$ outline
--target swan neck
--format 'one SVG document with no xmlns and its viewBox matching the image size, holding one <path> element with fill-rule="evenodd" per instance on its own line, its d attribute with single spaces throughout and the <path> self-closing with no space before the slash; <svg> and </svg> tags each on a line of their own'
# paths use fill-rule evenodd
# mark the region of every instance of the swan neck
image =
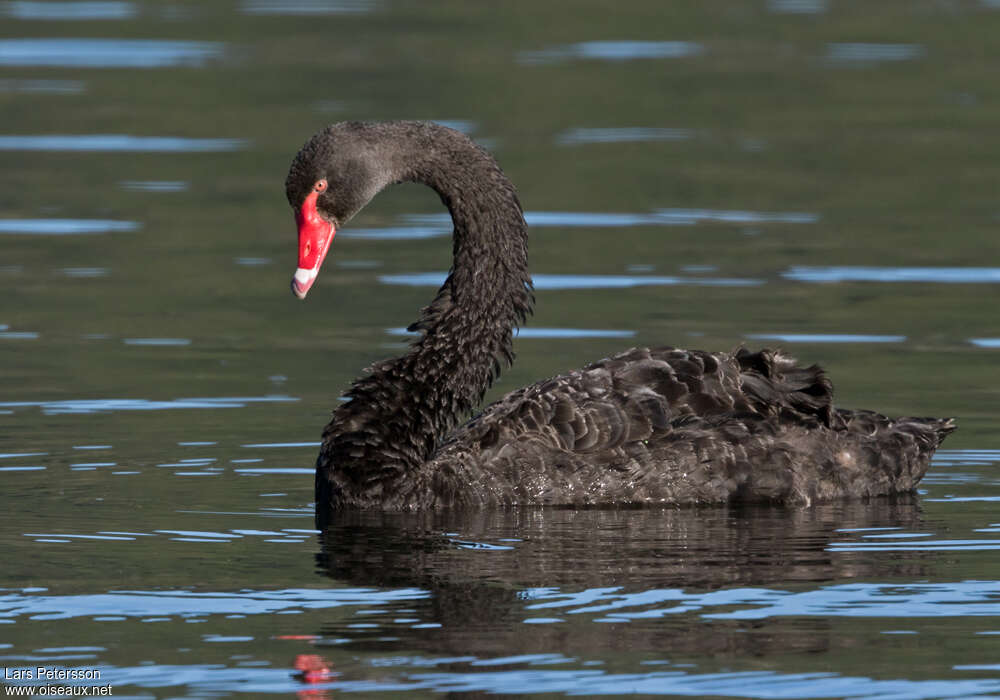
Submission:
<svg viewBox="0 0 1000 700">
<path fill-rule="evenodd" d="M 418 334 L 405 355 L 373 365 L 366 376 L 355 382 L 327 430 L 319 466 L 327 464 L 343 498 L 355 503 L 386 503 L 388 491 L 414 485 L 415 475 L 457 424 L 477 406 L 503 366 L 513 362 L 512 329 L 530 313 L 533 299 L 527 268 L 527 229 L 517 194 L 492 157 L 466 137 L 442 126 L 407 126 L 405 145 L 396 151 L 406 165 L 400 167 L 398 179 L 423 183 L 435 190 L 450 213 L 454 225 L 452 266 L 441 288 L 409 329 Z"/>
</svg>

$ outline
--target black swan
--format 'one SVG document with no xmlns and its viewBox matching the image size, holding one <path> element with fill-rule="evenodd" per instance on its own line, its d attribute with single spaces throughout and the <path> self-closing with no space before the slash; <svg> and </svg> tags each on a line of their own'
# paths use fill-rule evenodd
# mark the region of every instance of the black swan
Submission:
<svg viewBox="0 0 1000 700">
<path fill-rule="evenodd" d="M 324 432 L 316 472 L 317 518 L 341 508 L 410 510 L 460 506 L 688 504 L 757 501 L 802 505 L 841 498 L 862 498 L 911 491 L 925 473 L 934 450 L 954 427 L 950 419 L 914 418 L 891 419 L 873 412 L 834 409 L 830 382 L 818 366 L 801 367 L 779 350 L 713 353 L 664 347 L 631 349 L 580 369 L 509 393 L 458 429 L 455 424 L 477 406 L 504 365 L 513 362 L 512 329 L 530 313 L 534 299 L 527 267 L 527 228 L 515 189 L 488 153 L 461 133 L 429 122 L 344 123 L 329 126 L 309 139 L 291 163 L 285 190 L 298 224 L 299 258 L 291 289 L 302 299 L 312 285 L 337 230 L 387 185 L 405 181 L 423 182 L 438 193 L 453 218 L 453 263 L 447 279 L 410 329 L 420 332 L 405 355 L 376 363 L 350 388 Z"/>
</svg>

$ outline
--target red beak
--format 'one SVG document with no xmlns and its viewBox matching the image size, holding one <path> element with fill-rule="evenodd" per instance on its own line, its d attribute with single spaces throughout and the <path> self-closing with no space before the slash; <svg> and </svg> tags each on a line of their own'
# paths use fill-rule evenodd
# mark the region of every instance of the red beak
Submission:
<svg viewBox="0 0 1000 700">
<path fill-rule="evenodd" d="M 292 291 L 300 299 L 304 299 L 315 280 L 328 251 L 335 234 L 335 228 L 333 224 L 322 217 L 316 209 L 316 200 L 319 193 L 313 190 L 304 201 L 300 210 L 296 214 L 296 221 L 298 229 L 298 267 L 292 279 Z"/>
</svg>

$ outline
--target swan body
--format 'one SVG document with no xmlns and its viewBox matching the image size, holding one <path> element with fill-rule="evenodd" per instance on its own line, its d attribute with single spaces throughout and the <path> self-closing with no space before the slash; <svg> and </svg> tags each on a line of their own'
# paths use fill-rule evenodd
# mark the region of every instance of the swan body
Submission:
<svg viewBox="0 0 1000 700">
<path fill-rule="evenodd" d="M 801 505 L 843 498 L 863 498 L 911 491 L 925 473 L 934 450 L 954 427 L 950 419 L 916 418 L 891 419 L 874 412 L 834 409 L 831 384 L 819 366 L 801 367 L 781 351 L 713 353 L 664 347 L 631 349 L 569 373 L 511 392 L 458 429 L 457 422 L 476 408 L 503 365 L 513 362 L 512 329 L 531 312 L 533 298 L 527 268 L 527 229 L 514 188 L 490 155 L 459 132 L 425 122 L 344 122 L 315 134 L 295 157 L 285 184 L 299 227 L 299 265 L 291 286 L 302 299 L 315 279 L 336 230 L 386 186 L 401 181 L 420 181 L 435 189 L 454 219 L 453 266 L 444 284 L 410 329 L 420 332 L 405 355 L 376 363 L 352 385 L 324 432 L 316 472 L 316 517 L 321 524 L 333 510 L 348 508 L 404 510 L 463 506 L 689 504 L 759 501 Z"/>
</svg>

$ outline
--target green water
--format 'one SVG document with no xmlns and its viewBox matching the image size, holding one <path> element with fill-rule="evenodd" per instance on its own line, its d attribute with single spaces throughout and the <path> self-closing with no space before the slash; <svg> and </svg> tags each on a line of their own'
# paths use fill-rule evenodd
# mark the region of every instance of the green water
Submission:
<svg viewBox="0 0 1000 700">
<path fill-rule="evenodd" d="M 340 674 L 327 690 L 595 693 L 816 697 L 946 697 L 1000 692 L 996 663 L 1000 434 L 998 186 L 1000 179 L 1000 11 L 995 2 L 861 2 L 806 0 L 596 3 L 247 2 L 0 2 L 0 501 L 0 652 L 8 669 L 37 665 L 101 668 L 118 696 L 190 697 L 292 693 L 304 689 L 291 667 L 297 654 L 322 653 Z M 957 423 L 916 504 L 830 507 L 814 511 L 543 512 L 346 522 L 324 544 L 312 533 L 312 465 L 320 432 L 343 387 L 368 363 L 398 351 L 405 339 L 386 331 L 412 322 L 435 288 L 388 282 L 448 269 L 449 239 L 435 194 L 414 184 L 391 188 L 341 231 L 307 302 L 287 291 L 296 260 L 295 228 L 282 188 L 288 164 L 304 139 L 332 120 L 401 118 L 445 121 L 489 146 L 515 184 L 529 217 L 538 307 L 527 328 L 560 330 L 516 339 L 517 360 L 491 397 L 635 344 L 666 344 L 724 351 L 740 344 L 777 345 L 829 369 L 840 404 L 897 414 L 955 416 Z M 668 614 L 675 588 L 694 600 Z M 611 337 L 584 337 L 583 330 L 617 331 Z M 107 232 L 52 234 L 84 226 Z"/>
</svg>

